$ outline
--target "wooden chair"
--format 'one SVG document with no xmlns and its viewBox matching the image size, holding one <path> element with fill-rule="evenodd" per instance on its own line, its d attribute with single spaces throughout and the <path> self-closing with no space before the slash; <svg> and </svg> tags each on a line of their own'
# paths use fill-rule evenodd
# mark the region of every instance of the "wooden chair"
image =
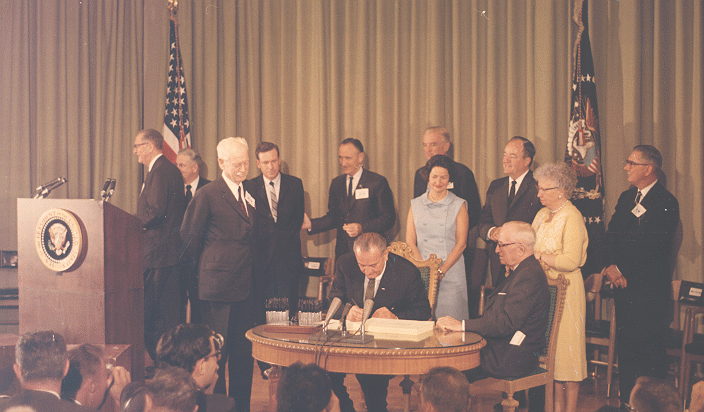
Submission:
<svg viewBox="0 0 704 412">
<path fill-rule="evenodd" d="M 410 247 L 405 242 L 395 241 L 388 246 L 388 250 L 392 253 L 396 254 L 408 260 L 416 266 L 420 271 L 423 282 L 428 295 L 428 299 L 430 303 L 431 311 L 431 321 L 433 318 L 437 297 L 438 282 L 437 271 L 442 263 L 442 259 L 438 258 L 432 253 L 428 259 L 421 261 L 417 260 L 412 256 Z M 414 384 L 409 375 L 405 375 L 403 380 L 400 384 L 403 390 L 406 400 L 404 407 L 404 411 L 408 412 L 410 410 L 411 398 L 411 391 Z"/>
<path fill-rule="evenodd" d="M 416 266 L 420 271 L 424 286 L 428 294 L 428 299 L 430 303 L 432 313 L 434 314 L 434 312 L 437 296 L 438 284 L 437 271 L 442 263 L 442 259 L 438 258 L 432 253 L 428 259 L 421 261 L 417 260 L 412 256 L 410 247 L 404 242 L 394 240 L 388 248 L 390 252 L 398 255 L 408 260 Z"/>
<path fill-rule="evenodd" d="M 615 341 L 616 327 L 615 308 L 612 296 L 602 294 L 602 278 L 601 274 L 591 274 L 584 283 L 587 301 L 588 306 L 593 301 L 593 317 L 589 316 L 586 322 L 585 340 L 587 344 L 595 345 L 594 353 L 593 359 L 588 360 L 590 364 L 594 365 L 594 383 L 596 388 L 597 380 L 597 366 L 607 366 L 607 389 L 606 396 L 609 398 L 612 381 L 614 366 L 618 366 L 614 363 L 615 351 Z M 607 347 L 607 362 L 601 361 L 599 347 Z M 608 320 L 602 319 L 602 304 L 608 305 Z"/>
<path fill-rule="evenodd" d="M 541 360 L 541 366 L 528 376 L 517 378 L 486 378 L 475 382 L 470 385 L 470 390 L 474 393 L 484 390 L 497 390 L 506 393 L 507 397 L 502 402 L 504 412 L 514 412 L 519 403 L 512 397 L 515 392 L 545 385 L 546 389 L 545 410 L 549 412 L 554 412 L 553 393 L 554 389 L 553 382 L 557 336 L 566 296 L 566 290 L 570 281 L 566 279 L 563 274 L 559 274 L 557 280 L 547 277 L 550 294 L 550 309 L 548 319 L 548 326 L 546 330 L 546 345 Z"/>
</svg>

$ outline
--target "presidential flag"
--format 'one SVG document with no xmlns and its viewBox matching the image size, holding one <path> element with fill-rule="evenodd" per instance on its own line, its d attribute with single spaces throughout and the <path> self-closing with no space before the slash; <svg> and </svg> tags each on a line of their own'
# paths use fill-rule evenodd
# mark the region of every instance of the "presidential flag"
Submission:
<svg viewBox="0 0 704 412">
<path fill-rule="evenodd" d="M 588 231 L 589 239 L 586 264 L 581 269 L 585 278 L 591 274 L 601 272 L 604 260 L 603 246 L 605 229 L 604 220 L 604 189 L 602 180 L 601 155 L 601 138 L 600 134 L 595 75 L 588 29 L 588 5 L 586 0 L 575 0 L 573 17 L 577 32 L 574 51 L 574 71 L 572 85 L 572 104 L 571 108 L 565 160 L 572 169 L 576 171 L 578 182 L 572 201 L 582 214 Z"/>
<path fill-rule="evenodd" d="M 177 154 L 180 149 L 191 147 L 190 126 L 188 118 L 188 110 L 185 79 L 180 51 L 178 35 L 178 25 L 175 8 L 170 8 L 170 56 L 163 130 L 164 141 L 163 154 L 175 164 Z"/>
</svg>

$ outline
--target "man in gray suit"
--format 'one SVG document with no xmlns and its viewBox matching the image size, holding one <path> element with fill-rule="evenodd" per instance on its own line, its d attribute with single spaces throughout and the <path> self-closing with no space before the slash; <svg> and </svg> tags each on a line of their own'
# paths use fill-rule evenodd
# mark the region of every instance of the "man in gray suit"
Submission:
<svg viewBox="0 0 704 412">
<path fill-rule="evenodd" d="M 528 375 L 538 366 L 538 354 L 544 349 L 549 305 L 549 292 L 545 274 L 540 264 L 534 256 L 535 233 L 530 224 L 523 222 L 508 222 L 503 225 L 496 248 L 502 264 L 511 269 L 511 273 L 499 285 L 488 298 L 486 310 L 481 318 L 469 320 L 457 320 L 450 317 L 443 317 L 437 320 L 437 327 L 442 330 L 451 331 L 471 331 L 482 335 L 488 343 L 481 351 L 481 370 L 489 375 L 499 377 L 516 377 Z"/>
<path fill-rule="evenodd" d="M 187 247 L 187 254 L 199 260 L 199 295 L 202 305 L 202 321 L 226 338 L 219 365 L 222 371 L 229 357 L 229 396 L 236 400 L 236 411 L 249 411 L 253 368 L 253 359 L 251 353 L 251 343 L 245 337 L 246 331 L 255 325 L 255 296 L 253 284 L 252 263 L 257 206 L 246 181 L 249 168 L 248 144 L 243 138 L 226 138 L 217 145 L 219 167 L 224 171 L 220 177 L 196 192 L 186 211 L 181 228 L 181 235 Z M 225 393 L 225 377 L 222 373 L 215 386 L 215 393 Z"/>
</svg>

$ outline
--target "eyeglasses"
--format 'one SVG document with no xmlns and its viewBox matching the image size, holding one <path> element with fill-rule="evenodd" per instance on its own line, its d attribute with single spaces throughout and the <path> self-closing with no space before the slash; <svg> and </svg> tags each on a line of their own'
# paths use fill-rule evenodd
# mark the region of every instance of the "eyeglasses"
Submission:
<svg viewBox="0 0 704 412">
<path fill-rule="evenodd" d="M 134 143 L 133 148 L 136 149 L 141 146 L 144 145 L 148 144 L 148 142 L 144 142 L 142 143 L 135 144 Z"/>
<path fill-rule="evenodd" d="M 511 243 L 497 243 L 498 247 L 501 249 L 503 249 L 505 247 L 521 243 L 519 242 L 513 242 Z"/>
<path fill-rule="evenodd" d="M 650 166 L 653 164 L 651 163 L 640 163 L 634 162 L 630 160 L 626 160 L 625 163 L 629 166 L 631 167 L 636 166 Z"/>
<path fill-rule="evenodd" d="M 205 361 L 207 361 L 210 357 L 214 357 L 215 356 L 217 361 L 219 361 L 221 358 L 222 354 L 222 350 L 218 349 L 215 353 L 208 355 L 202 359 Z"/>
<path fill-rule="evenodd" d="M 538 186 L 537 185 L 538 192 L 547 192 L 553 190 L 558 189 L 558 187 L 542 188 Z"/>
<path fill-rule="evenodd" d="M 629 404 L 626 403 L 622 404 L 626 409 L 630 411 L 637 412 L 637 410 L 632 406 Z"/>
</svg>

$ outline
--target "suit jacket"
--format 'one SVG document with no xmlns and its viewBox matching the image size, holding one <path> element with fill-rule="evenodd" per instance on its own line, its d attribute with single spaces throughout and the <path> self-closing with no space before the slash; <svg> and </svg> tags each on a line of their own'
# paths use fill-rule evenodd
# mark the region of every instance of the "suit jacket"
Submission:
<svg viewBox="0 0 704 412">
<path fill-rule="evenodd" d="M 265 274 L 260 279 L 268 282 L 280 277 L 292 277 L 297 278 L 303 269 L 300 233 L 304 212 L 304 192 L 301 179 L 293 176 L 281 173 L 281 178 L 277 209 L 277 221 L 273 219 L 263 176 L 261 175 L 251 180 L 253 195 L 256 201 L 259 220 L 258 231 L 258 270 Z"/>
<path fill-rule="evenodd" d="M 236 198 L 223 178 L 220 177 L 197 191 L 186 211 L 181 228 L 181 236 L 186 245 L 186 252 L 199 261 L 198 277 L 199 299 L 206 300 L 228 302 L 242 301 L 249 296 L 252 286 L 252 251 L 254 240 L 257 202 L 254 207 L 245 201 L 249 214 L 245 214 Z M 253 193 L 246 180 L 243 184 L 246 193 Z"/>
<path fill-rule="evenodd" d="M 615 264 L 626 278 L 628 286 L 622 290 L 616 289 L 616 297 L 626 293 L 630 297 L 629 301 L 638 301 L 650 305 L 654 304 L 653 299 L 663 303 L 668 299 L 670 288 L 670 280 L 672 245 L 674 234 L 679 222 L 679 205 L 677 200 L 659 181 L 650 190 L 640 203 L 647 211 L 639 218 L 630 212 L 635 206 L 635 198 L 637 194 L 637 188 L 633 187 L 621 194 L 610 222 L 606 236 L 607 244 L 606 251 L 607 265 Z"/>
<path fill-rule="evenodd" d="M 393 253 L 389 253 L 384 274 L 376 292 L 372 314 L 379 308 L 386 307 L 400 319 L 421 320 L 428 320 L 432 316 L 427 295 L 418 269 L 407 260 Z M 330 299 L 337 297 L 344 303 L 354 302 L 362 308 L 364 304 L 364 282 L 365 276 L 360 270 L 354 253 L 348 253 L 339 258 L 336 263 L 335 277 L 330 293 Z M 342 308 L 334 315 L 340 318 Z"/>
<path fill-rule="evenodd" d="M 201 391 L 198 391 L 197 403 L 198 405 L 198 411 L 207 412 L 235 412 L 235 402 L 233 398 L 223 394 L 207 394 Z"/>
<path fill-rule="evenodd" d="M 396 215 L 392 193 L 387 181 L 384 177 L 376 173 L 364 169 L 355 191 L 359 189 L 368 189 L 368 198 L 362 199 L 353 199 L 350 207 L 347 206 L 347 189 L 346 184 L 347 178 L 346 174 L 341 175 L 332 180 L 329 192 L 328 213 L 323 217 L 312 219 L 309 234 L 315 234 L 333 229 L 337 229 L 337 237 L 335 251 L 336 258 L 351 251 L 355 239 L 350 237 L 341 227 L 346 223 L 357 223 L 361 224 L 363 232 L 374 232 L 383 234 L 391 229 L 396 221 Z"/>
<path fill-rule="evenodd" d="M 466 166 L 458 162 L 454 162 L 455 168 L 455 181 L 452 182 L 454 187 L 449 190 L 459 197 L 467 201 L 467 208 L 469 220 L 469 231 L 478 224 L 481 208 L 481 202 L 475 178 L 472 171 Z M 428 182 L 423 177 L 421 172 L 424 168 L 423 166 L 416 171 L 414 179 L 414 199 L 426 193 Z M 469 244 L 467 249 L 470 249 Z"/>
<path fill-rule="evenodd" d="M 137 217 L 144 223 L 143 252 L 145 268 L 160 268 L 174 265 L 178 263 L 182 250 L 182 244 L 179 235 L 179 230 L 184 214 L 185 195 L 183 188 L 183 179 L 179 169 L 162 154 L 155 162 L 151 170 L 146 175 L 143 189 L 138 199 L 137 210 Z"/>
<path fill-rule="evenodd" d="M 487 192 L 485 204 L 481 211 L 478 227 L 478 235 L 487 243 L 486 247 L 491 264 L 492 281 L 495 286 L 504 274 L 504 268 L 501 264 L 498 255 L 495 251 L 496 243 L 489 239 L 488 232 L 493 227 L 498 227 L 509 221 L 523 221 L 531 224 L 535 216 L 542 206 L 537 196 L 537 187 L 532 171 L 528 171 L 516 193 L 512 204 L 508 206 L 509 176 L 495 180 L 491 183 Z"/>
<path fill-rule="evenodd" d="M 194 260 L 194 257 L 189 255 L 186 253 L 182 253 L 181 259 L 184 266 L 184 271 L 190 275 L 195 269 L 196 273 L 195 276 L 197 276 L 197 260 Z M 210 180 L 201 177 L 195 191 L 197 191 L 207 184 L 211 182 Z M 185 204 L 185 197 L 184 199 L 184 203 L 185 205 L 184 212 L 188 205 L 189 204 Z M 185 191 L 185 185 L 184 187 L 184 193 Z"/>
<path fill-rule="evenodd" d="M 79 405 L 71 401 L 60 399 L 53 394 L 44 391 L 28 390 L 22 390 L 21 392 L 9 398 L 0 399 L 0 411 L 4 411 L 12 407 L 19 406 L 28 406 L 38 412 L 90 412 L 94 409 Z"/>
<path fill-rule="evenodd" d="M 545 333 L 549 308 L 549 291 L 545 274 L 540 264 L 533 256 L 529 256 L 519 264 L 516 268 L 494 291 L 489 297 L 483 316 L 477 319 L 466 320 L 465 329 L 482 335 L 488 343 L 481 351 L 481 368 L 493 376 L 515 377 L 530 374 L 537 366 L 539 356 L 545 345 Z M 518 330 L 526 335 L 522 343 L 518 346 L 509 343 Z"/>
</svg>

